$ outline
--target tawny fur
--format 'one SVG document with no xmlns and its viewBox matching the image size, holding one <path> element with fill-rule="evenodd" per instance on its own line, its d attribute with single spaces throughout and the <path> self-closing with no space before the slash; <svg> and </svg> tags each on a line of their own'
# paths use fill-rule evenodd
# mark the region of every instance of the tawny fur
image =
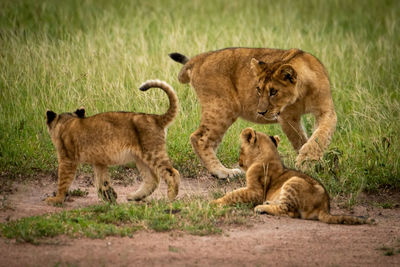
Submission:
<svg viewBox="0 0 400 267">
<path fill-rule="evenodd" d="M 142 176 L 143 182 L 137 191 L 128 196 L 128 200 L 140 200 L 150 195 L 158 186 L 160 176 L 164 179 L 168 186 L 168 199 L 173 200 L 178 193 L 180 178 L 179 172 L 173 167 L 166 151 L 166 127 L 172 123 L 178 112 L 178 99 L 172 87 L 166 83 L 158 80 L 150 80 L 141 85 L 140 90 L 145 91 L 153 87 L 161 88 L 168 96 L 170 104 L 168 111 L 162 115 L 127 112 L 106 112 L 85 118 L 83 109 L 79 109 L 74 113 L 67 113 L 57 114 L 51 111 L 47 111 L 47 127 L 53 143 L 57 151 L 58 161 L 58 187 L 56 196 L 47 198 L 47 203 L 62 203 L 75 176 L 75 172 L 79 163 L 88 163 L 93 166 L 96 186 L 100 197 L 107 201 L 114 202 L 118 196 L 111 186 L 108 166 L 125 164 L 134 161 Z"/>
<path fill-rule="evenodd" d="M 247 128 L 241 132 L 241 146 L 239 164 L 246 172 L 246 187 L 235 190 L 212 202 L 219 205 L 226 205 L 238 203 L 249 203 L 258 204 L 265 203 L 254 208 L 257 213 L 265 213 L 278 216 L 285 215 L 295 218 L 319 220 L 326 223 L 339 224 L 362 224 L 372 222 L 373 220 L 353 216 L 341 215 L 330 215 L 330 199 L 326 190 L 318 181 L 303 173 L 285 168 L 279 156 L 277 149 L 279 138 L 275 137 L 270 137 L 262 133 L 256 132 L 252 128 Z"/>
<path fill-rule="evenodd" d="M 227 129 L 235 122 L 238 117 L 257 123 L 279 123 L 295 149 L 299 154 L 296 161 L 297 166 L 301 166 L 305 161 L 319 160 L 329 144 L 336 126 L 336 115 L 331 95 L 329 79 L 324 66 L 312 55 L 297 49 L 284 50 L 263 48 L 228 48 L 198 55 L 190 59 L 178 53 L 170 54 L 171 58 L 184 65 L 179 74 L 178 78 L 181 83 L 191 83 L 195 90 L 201 106 L 201 120 L 199 128 L 191 135 L 190 139 L 194 150 L 209 171 L 214 175 L 221 178 L 229 177 L 240 173 L 240 169 L 228 169 L 222 165 L 216 156 L 216 151 Z M 301 115 L 312 112 L 316 119 L 317 127 L 309 139 L 301 126 Z M 271 88 L 277 91 L 276 95 L 270 96 Z"/>
</svg>

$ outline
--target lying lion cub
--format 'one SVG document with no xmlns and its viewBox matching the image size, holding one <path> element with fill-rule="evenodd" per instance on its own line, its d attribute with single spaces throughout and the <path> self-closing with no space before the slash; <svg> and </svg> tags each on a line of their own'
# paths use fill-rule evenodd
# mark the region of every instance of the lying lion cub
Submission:
<svg viewBox="0 0 400 267">
<path fill-rule="evenodd" d="M 286 50 L 262 48 L 229 48 L 200 54 L 190 59 L 179 53 L 169 54 L 172 59 L 184 65 L 179 74 L 178 78 L 181 83 L 191 83 L 195 90 L 201 106 L 201 120 L 199 128 L 191 135 L 190 140 L 195 151 L 209 171 L 214 175 L 220 178 L 230 177 L 240 173 L 240 169 L 228 169 L 222 165 L 216 156 L 216 150 L 228 128 L 235 122 L 238 117 L 257 123 L 279 123 L 295 149 L 299 154 L 296 160 L 296 165 L 300 167 L 306 161 L 319 160 L 328 146 L 336 126 L 337 119 L 331 95 L 329 79 L 326 70 L 319 60 L 310 54 L 297 49 Z M 301 126 L 301 116 L 309 112 L 315 116 L 317 128 L 309 139 Z"/>
<path fill-rule="evenodd" d="M 286 169 L 282 163 L 277 150 L 277 146 L 279 142 L 279 137 L 268 136 L 263 133 L 255 132 L 252 128 L 247 128 L 241 132 L 241 146 L 239 164 L 246 172 L 247 187 L 238 189 L 212 202 L 221 205 L 232 204 L 241 202 L 259 204 L 265 202 L 263 205 L 259 205 L 254 208 L 257 213 L 265 213 L 273 215 L 287 215 L 293 218 L 310 219 L 319 220 L 326 223 L 337 224 L 360 224 L 371 222 L 371 220 L 353 216 L 333 215 L 330 214 L 330 201 L 329 196 L 325 189 L 319 182 L 307 175 L 297 171 Z"/>
<path fill-rule="evenodd" d="M 167 93 L 170 103 L 168 111 L 164 115 L 146 114 L 127 112 L 106 112 L 85 118 L 84 109 L 79 109 L 74 113 L 67 113 L 57 114 L 52 111 L 47 111 L 47 127 L 53 143 L 57 151 L 58 161 L 58 188 L 56 196 L 47 198 L 46 203 L 62 203 L 75 176 L 75 172 L 79 163 L 87 163 L 92 164 L 95 176 L 95 183 L 99 196 L 104 200 L 112 202 L 116 201 L 117 195 L 111 186 L 108 166 L 123 164 L 134 161 L 142 176 L 143 182 L 138 190 L 129 196 L 127 200 L 140 200 L 150 195 L 158 187 L 160 175 L 165 180 L 168 186 L 168 197 L 171 201 L 177 196 L 180 182 L 180 176 L 178 171 L 172 167 L 171 162 L 166 151 L 166 127 L 172 123 L 178 112 L 178 100 L 173 88 L 166 83 L 158 80 L 150 80 L 141 85 L 140 90 L 145 91 L 153 87 L 160 88 Z"/>
</svg>

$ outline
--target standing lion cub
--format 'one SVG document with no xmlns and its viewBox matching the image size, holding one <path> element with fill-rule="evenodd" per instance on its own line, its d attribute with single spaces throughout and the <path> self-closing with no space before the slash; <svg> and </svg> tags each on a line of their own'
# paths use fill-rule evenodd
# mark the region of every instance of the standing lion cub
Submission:
<svg viewBox="0 0 400 267">
<path fill-rule="evenodd" d="M 246 172 L 246 177 L 247 187 L 238 189 L 212 202 L 219 205 L 223 205 L 239 203 L 251 203 L 258 204 L 265 203 L 254 208 L 257 213 L 265 213 L 273 215 L 287 215 L 293 218 L 310 219 L 319 220 L 326 223 L 335 224 L 361 224 L 373 222 L 373 220 L 351 216 L 330 214 L 330 199 L 328 194 L 324 187 L 317 181 L 311 177 L 298 171 L 286 169 L 281 160 L 278 153 L 277 148 L 279 141 L 279 137 L 268 136 L 262 133 L 257 132 L 250 128 L 247 128 L 240 134 L 241 144 L 239 164 Z"/>
<path fill-rule="evenodd" d="M 200 54 L 190 59 L 179 53 L 169 54 L 172 59 L 184 65 L 179 74 L 178 78 L 181 83 L 189 83 L 194 87 L 201 106 L 201 119 L 199 128 L 191 135 L 190 139 L 194 150 L 209 171 L 214 175 L 220 178 L 233 176 L 241 172 L 239 169 L 229 169 L 223 166 L 216 156 L 216 150 L 228 128 L 235 122 L 238 117 L 257 123 L 279 123 L 298 154 L 296 161 L 296 166 L 301 166 L 304 161 L 319 160 L 328 146 L 336 126 L 337 119 L 331 95 L 329 79 L 326 70 L 319 60 L 310 54 L 297 49 L 286 50 L 262 48 L 229 48 Z M 301 115 L 311 112 L 316 118 L 316 128 L 313 134 L 308 138 L 301 125 Z"/>
<path fill-rule="evenodd" d="M 140 200 L 150 195 L 158 186 L 160 176 L 164 179 L 168 186 L 168 197 L 171 201 L 177 196 L 180 182 L 179 172 L 173 167 L 166 151 L 166 128 L 172 123 L 178 112 L 178 100 L 173 88 L 166 83 L 158 80 L 150 80 L 141 85 L 140 90 L 145 91 L 153 87 L 161 88 L 168 96 L 170 103 L 168 111 L 164 115 L 146 114 L 127 112 L 106 112 L 85 118 L 83 109 L 79 109 L 74 113 L 67 113 L 57 114 L 52 111 L 47 111 L 47 127 L 53 143 L 57 151 L 58 163 L 58 187 L 56 196 L 47 198 L 46 203 L 62 203 L 75 176 L 75 172 L 79 163 L 88 163 L 93 166 L 96 186 L 99 196 L 104 200 L 112 202 L 116 201 L 117 195 L 111 186 L 108 165 L 119 165 L 134 161 L 142 176 L 143 182 L 137 191 L 128 196 L 128 200 Z"/>
</svg>

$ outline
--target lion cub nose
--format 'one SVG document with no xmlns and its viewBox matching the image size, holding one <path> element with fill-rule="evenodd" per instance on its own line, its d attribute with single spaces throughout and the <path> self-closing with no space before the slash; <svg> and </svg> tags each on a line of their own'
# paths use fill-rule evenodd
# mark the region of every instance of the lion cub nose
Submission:
<svg viewBox="0 0 400 267">
<path fill-rule="evenodd" d="M 258 114 L 263 115 L 265 115 L 266 114 L 268 110 L 264 110 L 266 111 L 260 111 L 262 112 L 258 111 Z"/>
</svg>

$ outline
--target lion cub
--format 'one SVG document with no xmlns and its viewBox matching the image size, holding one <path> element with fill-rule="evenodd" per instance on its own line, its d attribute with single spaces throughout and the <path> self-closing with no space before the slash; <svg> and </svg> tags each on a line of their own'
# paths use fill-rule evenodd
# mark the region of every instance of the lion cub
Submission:
<svg viewBox="0 0 400 267">
<path fill-rule="evenodd" d="M 184 55 L 177 53 L 169 54 L 172 59 L 184 65 L 179 74 L 178 78 L 181 83 L 190 83 L 196 92 L 201 108 L 201 120 L 198 129 L 189 137 L 194 150 L 205 166 L 212 174 L 220 178 L 232 177 L 242 172 L 238 169 L 229 169 L 222 165 L 216 155 L 217 149 L 226 131 L 239 117 L 252 122 L 265 124 L 279 123 L 298 154 L 296 161 L 297 167 L 306 167 L 312 162 L 321 158 L 329 144 L 335 129 L 337 120 L 331 93 L 328 75 L 324 67 L 318 59 L 310 54 L 298 49 L 283 50 L 279 49 L 257 48 L 229 48 L 200 54 L 189 59 Z M 316 120 L 316 127 L 312 135 L 308 138 L 301 124 L 301 115 L 309 113 L 313 114 Z"/>
<path fill-rule="evenodd" d="M 158 187 L 160 175 L 168 184 L 168 197 L 171 201 L 177 196 L 180 182 L 180 174 L 172 165 L 166 151 L 166 129 L 174 120 L 178 112 L 178 99 L 172 87 L 166 83 L 158 80 L 150 80 L 140 85 L 140 90 L 145 91 L 153 87 L 159 88 L 167 93 L 170 103 L 170 107 L 164 115 L 147 114 L 128 112 L 105 112 L 86 118 L 84 109 L 79 109 L 73 113 L 67 113 L 57 114 L 52 111 L 47 111 L 47 127 L 53 143 L 57 151 L 58 161 L 58 187 L 56 196 L 47 198 L 46 203 L 62 203 L 75 176 L 76 169 L 79 163 L 88 163 L 93 166 L 96 186 L 99 196 L 104 200 L 112 202 L 116 201 L 117 195 L 111 186 L 108 166 L 123 164 L 134 161 L 142 176 L 143 182 L 137 191 L 128 196 L 128 200 L 140 200 L 150 195 Z"/>
<path fill-rule="evenodd" d="M 352 216 L 330 215 L 330 201 L 328 193 L 322 185 L 317 181 L 309 176 L 298 171 L 286 169 L 281 160 L 278 153 L 277 148 L 279 141 L 279 137 L 268 136 L 263 133 L 257 132 L 250 128 L 246 128 L 240 135 L 241 145 L 239 164 L 246 172 L 247 187 L 238 189 L 232 192 L 228 193 L 223 197 L 212 202 L 221 205 L 238 203 L 238 202 L 259 204 L 265 201 L 263 205 L 259 205 L 254 208 L 257 213 L 265 213 L 273 215 L 287 215 L 293 218 L 310 219 L 319 220 L 326 223 L 337 224 L 361 224 L 369 222 L 371 220 Z"/>
</svg>

